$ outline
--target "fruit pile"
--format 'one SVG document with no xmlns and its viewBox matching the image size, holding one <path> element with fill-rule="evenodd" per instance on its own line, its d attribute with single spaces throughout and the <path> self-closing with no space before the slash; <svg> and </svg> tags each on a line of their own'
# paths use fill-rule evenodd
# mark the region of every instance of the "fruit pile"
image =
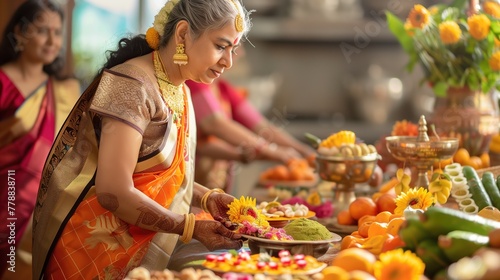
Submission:
<svg viewBox="0 0 500 280">
<path fill-rule="evenodd" d="M 321 141 L 317 150 L 320 155 L 327 156 L 337 156 L 350 158 L 355 157 L 365 156 L 371 154 L 377 153 L 375 146 L 369 144 L 363 143 L 356 143 L 356 137 L 353 131 L 340 131 L 329 136 L 325 139 Z"/>
<path fill-rule="evenodd" d="M 314 174 L 314 170 L 310 166 L 306 159 L 293 159 L 288 164 L 284 165 L 283 164 L 274 166 L 267 169 L 261 173 L 260 178 L 260 182 L 271 181 L 314 181 L 316 178 Z"/>
</svg>

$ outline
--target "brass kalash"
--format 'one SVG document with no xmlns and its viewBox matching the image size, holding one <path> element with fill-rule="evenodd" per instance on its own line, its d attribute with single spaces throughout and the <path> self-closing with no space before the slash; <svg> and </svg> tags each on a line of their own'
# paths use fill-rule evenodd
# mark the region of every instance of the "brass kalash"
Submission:
<svg viewBox="0 0 500 280">
<path fill-rule="evenodd" d="M 350 203 L 356 198 L 355 191 L 356 184 L 367 183 L 372 176 L 378 161 L 381 157 L 377 152 L 361 156 L 327 156 L 319 154 L 316 157 L 316 170 L 322 180 L 336 183 L 333 192 L 333 197 L 332 202 L 334 210 L 333 217 L 340 211 L 348 208 Z"/>
<path fill-rule="evenodd" d="M 418 171 L 418 178 L 414 186 L 423 187 L 427 188 L 429 184 L 427 173 L 433 166 L 437 162 L 443 160 L 447 160 L 453 157 L 458 148 L 459 144 L 458 138 L 446 138 L 435 136 L 429 137 L 427 133 L 427 123 L 425 118 L 422 114 L 419 121 L 419 132 L 418 136 L 394 136 L 386 137 L 386 146 L 389 152 L 398 160 L 415 167 Z"/>
</svg>

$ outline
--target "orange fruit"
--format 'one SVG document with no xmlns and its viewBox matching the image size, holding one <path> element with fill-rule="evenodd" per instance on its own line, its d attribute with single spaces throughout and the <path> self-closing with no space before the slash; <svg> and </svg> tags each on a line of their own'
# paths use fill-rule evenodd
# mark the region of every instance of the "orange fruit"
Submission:
<svg viewBox="0 0 500 280">
<path fill-rule="evenodd" d="M 348 209 L 343 209 L 345 210 L 341 210 L 337 215 L 337 220 L 338 224 L 343 225 L 356 225 L 357 223 L 357 221 L 353 218 L 352 217 Z"/>
<path fill-rule="evenodd" d="M 391 219 L 387 225 L 387 233 L 388 233 L 394 236 L 398 235 L 399 231 L 399 230 L 401 227 L 401 226 L 405 220 L 405 218 L 403 217 L 398 217 L 400 218 L 395 218 Z"/>
<path fill-rule="evenodd" d="M 352 201 L 349 205 L 349 211 L 351 215 L 354 219 L 359 220 L 362 216 L 367 215 L 374 215 L 374 216 L 378 213 L 378 209 L 376 204 L 371 198 L 365 197 L 359 197 Z"/>
<path fill-rule="evenodd" d="M 368 227 L 368 237 L 374 237 L 372 236 L 382 235 L 387 233 L 387 229 L 388 223 L 374 222 Z"/>
<path fill-rule="evenodd" d="M 490 167 L 490 157 L 488 153 L 484 153 L 480 155 L 480 157 L 482 164 L 482 168 L 485 168 Z"/>
<path fill-rule="evenodd" d="M 470 165 L 471 166 L 475 169 L 481 169 L 482 167 L 482 162 L 480 158 L 481 157 L 475 156 L 471 156 L 467 162 L 466 165 Z"/>
<path fill-rule="evenodd" d="M 375 221 L 378 222 L 383 223 L 387 223 L 389 222 L 391 217 L 393 213 L 392 213 L 388 211 L 383 211 L 379 213 L 375 216 Z"/>
<path fill-rule="evenodd" d="M 384 252 L 392 250 L 403 247 L 405 246 L 405 242 L 403 241 L 399 235 L 395 235 L 397 236 L 392 236 L 386 239 L 382 247 L 382 252 Z"/>
<path fill-rule="evenodd" d="M 376 216 L 374 215 L 366 215 L 364 216 L 359 219 L 358 220 L 358 227 L 362 224 L 366 222 L 374 222 L 376 218 Z"/>
<path fill-rule="evenodd" d="M 342 238 L 341 245 L 341 250 L 343 250 L 352 247 L 356 247 L 353 245 L 362 243 L 364 240 L 364 238 L 362 237 L 358 237 L 351 235 L 346 235 L 346 236 Z"/>
<path fill-rule="evenodd" d="M 376 223 L 373 221 L 366 221 L 358 226 L 358 231 L 359 235 L 366 238 L 367 236 L 368 238 L 368 233 L 369 227 L 370 227 L 372 223 Z"/>
<path fill-rule="evenodd" d="M 360 248 L 348 248 L 340 251 L 337 255 L 332 261 L 331 265 L 340 267 L 349 272 L 353 271 L 358 270 L 364 271 L 368 273 L 373 273 L 373 266 L 377 259 L 377 257 L 372 253 L 364 249 Z"/>
<path fill-rule="evenodd" d="M 342 268 L 335 266 L 326 266 L 321 272 L 323 276 L 323 280 L 349 280 L 349 273 Z"/>
<path fill-rule="evenodd" d="M 470 155 L 467 149 L 463 148 L 459 148 L 453 157 L 453 161 L 461 164 L 462 165 L 466 165 L 470 158 Z"/>
<path fill-rule="evenodd" d="M 392 213 L 393 213 L 397 206 L 395 201 L 396 197 L 394 194 L 386 193 L 382 195 L 375 201 L 375 202 L 379 211 L 383 212 L 386 211 Z"/>
<path fill-rule="evenodd" d="M 376 278 L 371 274 L 364 271 L 356 270 L 357 271 L 353 271 L 349 272 L 349 280 L 376 280 Z"/>
</svg>

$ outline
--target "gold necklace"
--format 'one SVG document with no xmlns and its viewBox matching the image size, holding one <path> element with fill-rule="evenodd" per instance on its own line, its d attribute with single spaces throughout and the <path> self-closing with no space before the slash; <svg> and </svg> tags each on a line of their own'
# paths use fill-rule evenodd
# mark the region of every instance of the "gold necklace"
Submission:
<svg viewBox="0 0 500 280">
<path fill-rule="evenodd" d="M 168 107 L 172 110 L 174 121 L 176 122 L 180 121 L 184 111 L 185 101 L 184 102 L 183 86 L 182 84 L 178 86 L 174 85 L 169 79 L 167 74 L 163 63 L 159 55 L 158 51 L 154 51 L 154 63 L 155 75 L 157 79 L 159 87 L 165 102 Z"/>
</svg>

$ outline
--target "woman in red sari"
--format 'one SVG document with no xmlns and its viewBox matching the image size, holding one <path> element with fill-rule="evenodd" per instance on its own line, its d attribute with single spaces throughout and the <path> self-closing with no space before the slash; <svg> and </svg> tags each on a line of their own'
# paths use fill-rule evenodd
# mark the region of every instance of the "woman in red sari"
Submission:
<svg viewBox="0 0 500 280">
<path fill-rule="evenodd" d="M 13 271 L 27 270 L 30 274 L 29 268 L 20 268 L 23 261 L 30 263 L 31 226 L 30 222 L 35 203 L 43 165 L 57 132 L 80 94 L 79 83 L 74 79 L 68 79 L 61 75 L 63 64 L 61 52 L 62 44 L 62 26 L 63 14 L 60 7 L 48 1 L 27 1 L 18 8 L 5 29 L 0 46 L 0 179 L 2 186 L 0 190 L 0 269 L 0 276 L 4 273 L 4 278 L 13 275 Z M 27 248 L 19 242 L 25 233 L 23 240 L 27 241 Z M 23 254 L 20 249 L 26 249 L 29 254 Z M 27 256 L 26 261 L 22 256 Z"/>
<path fill-rule="evenodd" d="M 166 268 L 178 240 L 186 243 L 193 239 L 200 241 L 207 249 L 239 249 L 242 245 L 241 235 L 235 233 L 227 227 L 227 210 L 234 197 L 216 190 L 210 190 L 194 182 L 194 154 L 196 143 L 196 128 L 189 90 L 183 83 L 188 79 L 210 84 L 232 65 L 233 55 L 250 26 L 248 15 L 238 0 L 175 0 L 167 2 L 156 17 L 153 26 L 146 34 L 120 40 L 118 50 L 110 52 L 108 61 L 77 102 L 55 141 L 44 167 L 33 220 L 33 279 L 123 279 L 131 269 L 141 266 L 151 270 L 162 270 Z M 199 207 L 209 212 L 216 220 L 195 220 L 191 207 Z"/>
</svg>

